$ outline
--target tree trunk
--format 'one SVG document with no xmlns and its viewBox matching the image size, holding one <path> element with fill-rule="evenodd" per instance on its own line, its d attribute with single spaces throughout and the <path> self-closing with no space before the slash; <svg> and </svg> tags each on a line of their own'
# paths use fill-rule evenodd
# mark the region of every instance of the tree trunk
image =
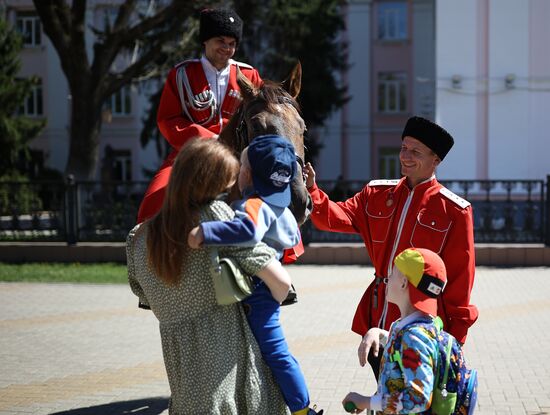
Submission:
<svg viewBox="0 0 550 415">
<path fill-rule="evenodd" d="M 73 98 L 71 108 L 71 122 L 69 152 L 65 174 L 72 174 L 78 180 L 94 180 L 96 177 L 96 169 L 99 157 L 99 136 L 101 125 L 101 104 L 97 104 L 92 97 L 87 97 L 88 94 L 72 94 Z"/>
</svg>

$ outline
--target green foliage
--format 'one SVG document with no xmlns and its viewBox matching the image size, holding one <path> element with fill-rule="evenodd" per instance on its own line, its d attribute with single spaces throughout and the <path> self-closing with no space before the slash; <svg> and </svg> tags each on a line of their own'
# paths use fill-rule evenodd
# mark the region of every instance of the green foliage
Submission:
<svg viewBox="0 0 550 415">
<path fill-rule="evenodd" d="M 0 160 L 0 176 L 17 172 L 21 159 L 28 160 L 29 156 L 28 142 L 37 136 L 45 125 L 45 120 L 34 120 L 27 117 L 17 115 L 17 111 L 23 103 L 30 92 L 33 85 L 37 83 L 37 78 L 23 79 L 17 78 L 20 68 L 19 53 L 21 49 L 21 41 L 20 36 L 10 29 L 4 19 L 0 17 L 0 148 L 2 148 L 2 156 Z"/>
<path fill-rule="evenodd" d="M 236 10 L 245 22 L 243 40 L 240 51 L 249 61 L 259 69 L 262 77 L 275 80 L 284 80 L 297 60 L 301 62 L 303 71 L 301 92 L 299 98 L 303 117 L 310 132 L 314 132 L 316 127 L 322 126 L 329 115 L 344 104 L 346 100 L 346 92 L 337 79 L 338 72 L 346 67 L 345 54 L 348 46 L 340 40 L 341 33 L 345 26 L 341 8 L 342 0 L 273 0 L 266 2 L 257 2 L 253 0 L 234 0 Z M 316 155 L 321 145 L 313 134 L 306 136 L 310 159 Z"/>
<path fill-rule="evenodd" d="M 28 214 L 42 209 L 42 201 L 37 192 L 29 181 L 29 179 L 21 174 L 16 172 L 11 172 L 13 173 L 0 176 L 0 215 L 10 215 L 15 213 L 20 214 Z M 12 183 L 17 181 L 17 184 Z"/>
<path fill-rule="evenodd" d="M 90 283 L 127 283 L 127 270 L 126 265 L 122 264 L 108 263 L 92 264 L 70 263 L 36 263 L 16 264 L 0 263 L 0 281 L 9 282 L 37 282 Z"/>
</svg>

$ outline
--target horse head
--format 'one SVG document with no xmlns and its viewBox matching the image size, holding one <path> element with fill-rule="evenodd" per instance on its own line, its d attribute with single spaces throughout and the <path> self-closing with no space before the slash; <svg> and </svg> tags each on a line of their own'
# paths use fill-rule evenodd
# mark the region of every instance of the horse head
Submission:
<svg viewBox="0 0 550 415">
<path fill-rule="evenodd" d="M 304 141 L 305 123 L 300 114 L 298 104 L 296 100 L 301 88 L 301 66 L 299 62 L 294 68 L 288 78 L 281 84 L 266 80 L 261 87 L 257 87 L 238 70 L 237 81 L 240 88 L 243 100 L 242 104 L 221 133 L 219 139 L 235 150 L 239 155 L 254 137 L 267 134 L 276 134 L 286 138 L 291 141 L 295 148 L 298 168 L 297 173 L 291 184 L 292 198 L 290 208 L 300 226 L 308 219 L 311 212 L 312 206 L 311 198 L 305 186 L 303 172 L 305 154 Z"/>
</svg>

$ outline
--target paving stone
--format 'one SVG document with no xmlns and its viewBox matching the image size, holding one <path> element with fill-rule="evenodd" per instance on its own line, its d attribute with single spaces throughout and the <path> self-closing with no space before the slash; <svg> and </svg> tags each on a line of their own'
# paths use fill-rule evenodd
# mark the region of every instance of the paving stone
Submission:
<svg viewBox="0 0 550 415">
<path fill-rule="evenodd" d="M 126 285 L 0 283 L 0 414 L 51 414 L 74 410 L 84 414 L 129 413 L 147 405 L 157 405 L 165 415 L 169 389 L 162 357 L 158 324 L 151 312 L 137 309 L 135 298 Z M 540 353 L 550 342 L 550 268 L 500 268 L 478 267 L 472 300 L 480 309 L 480 318 L 470 330 L 465 350 L 469 364 L 479 370 L 480 382 L 477 414 L 550 414 L 550 359 L 540 359 Z M 357 303 L 374 274 L 370 266 L 317 266 L 301 265 L 288 267 L 299 295 L 299 303 L 282 309 L 281 320 L 291 349 L 300 363 L 308 384 L 312 401 L 329 414 L 344 413 L 340 401 L 350 389 L 367 394 L 375 392 L 376 386 L 370 367 L 359 367 L 356 352 L 361 337 L 349 331 Z"/>
</svg>

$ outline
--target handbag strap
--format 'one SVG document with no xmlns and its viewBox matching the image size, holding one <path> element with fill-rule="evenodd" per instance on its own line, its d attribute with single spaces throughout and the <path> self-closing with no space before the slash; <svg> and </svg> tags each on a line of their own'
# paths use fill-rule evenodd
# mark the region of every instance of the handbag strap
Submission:
<svg viewBox="0 0 550 415">
<path fill-rule="evenodd" d="M 221 266 L 220 266 L 218 249 L 214 246 L 210 246 L 212 247 L 209 247 L 209 253 L 211 264 L 211 268 L 213 272 L 220 272 Z"/>
</svg>

